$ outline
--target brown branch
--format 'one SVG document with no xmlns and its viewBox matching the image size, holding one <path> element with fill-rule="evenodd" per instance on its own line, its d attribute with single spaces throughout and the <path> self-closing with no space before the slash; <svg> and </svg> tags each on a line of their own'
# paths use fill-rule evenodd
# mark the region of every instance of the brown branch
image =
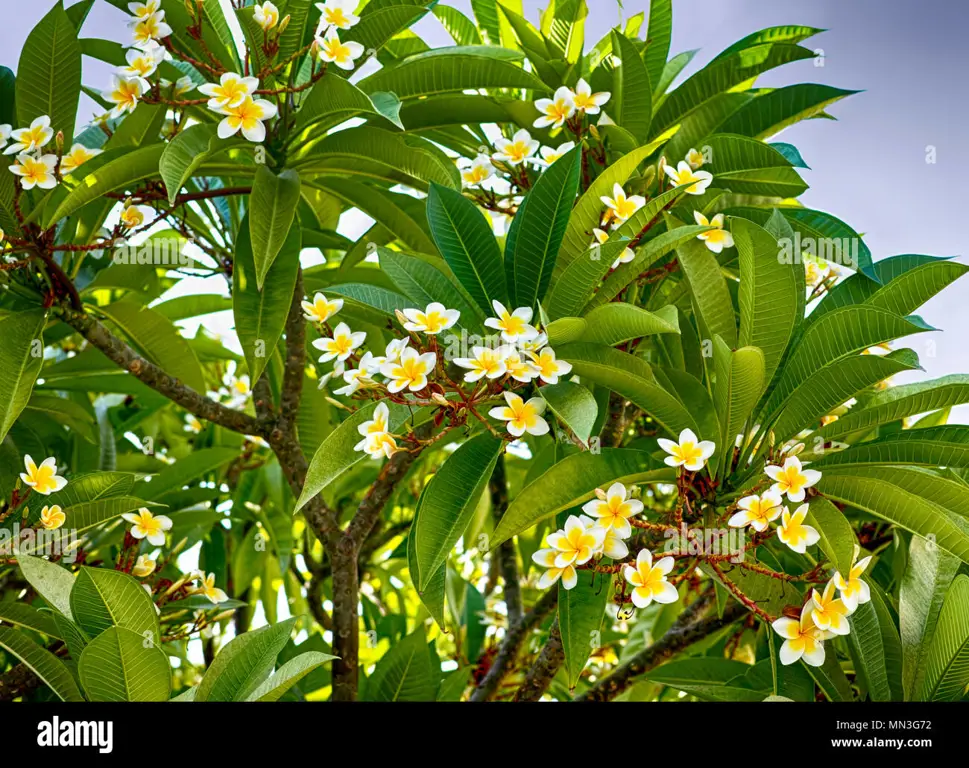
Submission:
<svg viewBox="0 0 969 768">
<path fill-rule="evenodd" d="M 43 681 L 25 664 L 21 663 L 13 667 L 8 671 L 0 676 L 0 702 L 12 701 L 29 693 L 40 686 Z"/>
<path fill-rule="evenodd" d="M 519 622 L 523 614 L 516 546 L 512 538 L 500 544 L 492 556 L 492 565 L 499 570 L 504 583 L 503 590 L 509 624 L 513 625 Z M 489 482 L 489 488 L 495 525 L 499 523 L 509 504 L 509 499 L 505 468 L 504 456 L 500 455 Z"/>
<path fill-rule="evenodd" d="M 515 695 L 515 701 L 538 701 L 547 689 L 564 661 L 564 650 L 557 616 L 551 627 L 549 639 L 543 647 L 539 655 L 527 673 L 525 680 Z"/>
</svg>

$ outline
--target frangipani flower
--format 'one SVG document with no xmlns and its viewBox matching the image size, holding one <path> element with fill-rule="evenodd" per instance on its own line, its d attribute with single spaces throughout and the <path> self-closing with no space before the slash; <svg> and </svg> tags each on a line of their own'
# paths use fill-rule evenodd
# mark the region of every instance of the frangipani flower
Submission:
<svg viewBox="0 0 969 768">
<path fill-rule="evenodd" d="M 193 414 L 190 413 L 185 415 L 184 419 L 185 423 L 183 429 L 194 434 L 199 434 L 202 430 L 203 426 L 200 420 Z"/>
<path fill-rule="evenodd" d="M 179 78 L 174 83 L 163 78 L 158 82 L 163 90 L 170 90 L 173 96 L 180 96 L 194 89 L 195 85 L 190 76 L 184 76 Z"/>
<path fill-rule="evenodd" d="M 330 300 L 321 292 L 317 292 L 314 296 L 312 302 L 306 301 L 300 302 L 304 312 L 304 318 L 308 321 L 312 322 L 323 323 L 336 314 L 343 308 L 344 300 L 341 298 Z"/>
<path fill-rule="evenodd" d="M 538 335 L 539 331 L 530 324 L 533 316 L 533 310 L 529 307 L 520 307 L 510 312 L 498 300 L 493 300 L 492 305 L 497 317 L 488 318 L 484 321 L 485 326 L 499 330 L 504 341 L 513 343 L 522 340 L 532 339 Z"/>
<path fill-rule="evenodd" d="M 535 107 L 543 115 L 535 120 L 533 125 L 537 128 L 543 128 L 548 127 L 561 128 L 565 122 L 575 114 L 575 107 L 572 91 L 565 85 L 556 90 L 552 99 L 540 99 L 535 102 Z"/>
<path fill-rule="evenodd" d="M 341 42 L 337 30 L 331 27 L 322 38 L 317 37 L 316 41 L 319 46 L 319 57 L 322 61 L 335 64 L 341 69 L 349 71 L 353 70 L 355 66 L 354 62 L 364 54 L 365 48 L 361 43 L 354 41 Z"/>
<path fill-rule="evenodd" d="M 702 195 L 712 181 L 713 177 L 709 172 L 703 171 L 695 171 L 687 161 L 680 161 L 676 168 L 666 165 L 663 169 L 676 187 L 688 184 L 687 194 L 696 195 Z"/>
<path fill-rule="evenodd" d="M 819 532 L 811 526 L 802 524 L 810 507 L 806 504 L 802 504 L 793 514 L 785 508 L 782 514 L 782 521 L 777 530 L 778 538 L 795 552 L 803 555 L 806 551 L 807 546 L 812 546 L 818 542 L 820 538 Z"/>
<path fill-rule="evenodd" d="M 604 492 L 600 489 L 596 490 L 597 499 L 588 502 L 581 507 L 585 513 L 598 520 L 598 525 L 609 530 L 614 530 L 620 538 L 628 538 L 632 532 L 632 528 L 629 522 L 630 518 L 642 512 L 644 506 L 642 502 L 636 499 L 627 499 L 627 489 L 622 483 L 616 482 L 611 485 L 608 490 Z"/>
<path fill-rule="evenodd" d="M 133 31 L 133 44 L 138 47 L 144 47 L 172 34 L 172 28 L 164 21 L 165 11 L 158 11 L 140 18 L 136 18 L 132 23 Z"/>
<path fill-rule="evenodd" d="M 462 171 L 462 180 L 465 185 L 470 187 L 479 185 L 486 180 L 494 176 L 495 170 L 488 155 L 479 154 L 471 164 L 470 167 Z"/>
<path fill-rule="evenodd" d="M 123 209 L 119 217 L 122 224 L 128 229 L 134 229 L 140 226 L 144 223 L 145 217 L 143 211 L 138 206 L 128 204 Z"/>
<path fill-rule="evenodd" d="M 692 430 L 688 428 L 681 431 L 678 442 L 663 438 L 659 438 L 657 442 L 664 451 L 670 454 L 664 461 L 668 466 L 675 467 L 681 466 L 690 471 L 699 471 L 714 452 L 716 447 L 713 441 L 700 441 Z"/>
<path fill-rule="evenodd" d="M 812 589 L 811 602 L 811 618 L 816 627 L 824 631 L 837 635 L 847 635 L 851 631 L 847 617 L 852 611 L 844 604 L 843 600 L 834 598 L 835 584 L 832 579 L 826 585 L 823 593 L 819 593 L 817 589 Z"/>
<path fill-rule="evenodd" d="M 129 531 L 134 539 L 145 539 L 154 546 L 163 546 L 166 540 L 165 532 L 172 528 L 172 521 L 169 517 L 162 515 L 155 516 L 146 508 L 140 508 L 137 513 L 124 513 L 121 518 L 133 524 Z"/>
<path fill-rule="evenodd" d="M 802 502 L 805 497 L 805 489 L 813 486 L 821 479 L 821 472 L 815 470 L 803 469 L 799 458 L 795 456 L 788 456 L 782 466 L 768 465 L 765 469 L 765 473 L 775 482 L 770 489 L 782 495 L 786 494 L 790 502 Z"/>
<path fill-rule="evenodd" d="M 802 609 L 799 620 L 788 617 L 782 617 L 771 623 L 774 629 L 785 641 L 780 648 L 779 657 L 783 665 L 791 665 L 802 659 L 808 665 L 818 667 L 824 663 L 825 654 L 823 642 L 825 633 L 814 624 L 811 617 L 813 604 L 809 601 Z"/>
<path fill-rule="evenodd" d="M 386 345 L 384 358 L 373 358 L 378 366 L 387 363 L 399 361 L 402 353 L 409 346 L 410 338 L 394 339 Z"/>
<path fill-rule="evenodd" d="M 56 459 L 52 457 L 45 459 L 39 466 L 35 464 L 31 456 L 26 454 L 24 461 L 26 472 L 20 474 L 20 479 L 35 492 L 45 496 L 64 488 L 67 484 L 67 479 L 57 475 Z"/>
<path fill-rule="evenodd" d="M 53 137 L 53 130 L 50 126 L 50 116 L 42 115 L 32 121 L 30 126 L 26 128 L 11 130 L 9 125 L 0 126 L 0 129 L 5 129 L 3 137 L 5 143 L 7 139 L 13 139 L 14 143 L 4 149 L 4 154 L 8 155 L 26 152 L 33 152 L 45 146 Z"/>
<path fill-rule="evenodd" d="M 537 368 L 532 364 L 523 359 L 520 352 L 516 349 L 512 348 L 504 358 L 503 362 L 506 369 L 506 374 L 515 380 L 524 383 L 531 381 L 539 375 Z"/>
<path fill-rule="evenodd" d="M 422 332 L 429 335 L 435 335 L 453 326 L 461 316 L 459 310 L 447 309 L 442 303 L 432 302 L 422 311 L 415 308 L 406 308 L 401 311 L 408 320 L 403 325 L 406 330 L 414 332 Z"/>
<path fill-rule="evenodd" d="M 547 345 L 548 341 L 546 333 L 540 333 L 533 338 L 521 339 L 517 342 L 517 347 L 522 351 L 526 353 L 539 351 Z"/>
<path fill-rule="evenodd" d="M 346 324 L 341 322 L 333 331 L 333 336 L 329 338 L 322 338 L 314 341 L 313 346 L 325 352 L 319 359 L 319 362 L 323 363 L 335 359 L 341 362 L 347 360 L 365 341 L 367 332 L 352 332 Z"/>
<path fill-rule="evenodd" d="M 372 419 L 364 422 L 357 427 L 359 433 L 365 438 L 369 438 L 375 435 L 388 433 L 389 429 L 389 409 L 386 403 L 380 402 L 374 410 Z"/>
<path fill-rule="evenodd" d="M 221 75 L 219 83 L 207 83 L 199 86 L 198 90 L 204 95 L 209 97 L 207 104 L 208 108 L 214 111 L 220 111 L 226 108 L 237 107 L 243 103 L 247 97 L 252 95 L 259 85 L 258 79 L 254 77 L 245 77 L 233 72 L 226 72 Z"/>
<path fill-rule="evenodd" d="M 545 164 L 549 166 L 566 154 L 575 148 L 575 141 L 571 141 L 560 144 L 557 148 L 542 146 L 540 152 L 541 157 Z"/>
<path fill-rule="evenodd" d="M 610 269 L 615 269 L 624 263 L 628 263 L 635 258 L 635 253 L 631 248 L 627 247 L 613 263 Z M 596 241 L 589 248 L 595 250 L 599 246 L 604 245 L 609 239 L 609 234 L 600 228 L 594 228 L 593 231 Z"/>
<path fill-rule="evenodd" d="M 515 133 L 511 140 L 503 137 L 496 139 L 495 146 L 497 151 L 492 155 L 492 159 L 514 167 L 532 157 L 538 150 L 541 143 L 537 140 L 533 140 L 527 130 L 522 129 Z"/>
<path fill-rule="evenodd" d="M 488 413 L 493 418 L 508 422 L 507 431 L 515 437 L 521 437 L 525 432 L 537 436 L 548 434 L 550 425 L 540 416 L 545 412 L 546 402 L 540 397 L 534 397 L 526 402 L 519 396 L 510 391 L 506 390 L 503 394 L 507 403 L 506 407 L 494 407 Z"/>
<path fill-rule="evenodd" d="M 136 19 L 144 19 L 156 13 L 160 8 L 160 0 L 147 0 L 143 3 L 139 2 L 134 2 L 128 3 L 128 9 Z"/>
<path fill-rule="evenodd" d="M 584 564 L 590 560 L 601 547 L 606 533 L 604 529 L 597 527 L 587 527 L 578 515 L 570 515 L 566 522 L 564 528 L 549 534 L 547 538 L 548 548 L 537 551 L 533 556 L 533 562 L 548 569 L 539 579 L 538 586 L 542 589 L 548 588 L 561 578 L 563 586 L 567 589 L 573 589 L 577 583 L 577 575 L 575 566 Z"/>
<path fill-rule="evenodd" d="M 679 596 L 675 587 L 667 581 L 667 576 L 672 570 L 674 566 L 674 559 L 668 556 L 662 558 L 654 564 L 651 552 L 644 548 L 638 553 L 635 567 L 626 565 L 622 572 L 625 579 L 633 588 L 631 596 L 633 604 L 638 608 L 645 608 L 655 601 L 664 604 L 675 603 Z"/>
<path fill-rule="evenodd" d="M 262 29 L 267 32 L 278 24 L 279 20 L 279 9 L 271 2 L 263 2 L 265 3 L 253 5 L 253 18 Z"/>
<path fill-rule="evenodd" d="M 92 149 L 76 142 L 67 153 L 62 156 L 59 170 L 63 177 L 71 173 L 83 164 L 94 157 L 102 153 L 102 149 Z"/>
<path fill-rule="evenodd" d="M 576 109 L 587 114 L 599 114 L 601 110 L 600 108 L 609 101 L 611 97 L 611 93 L 607 92 L 602 92 L 593 94 L 590 86 L 585 79 L 580 79 L 572 96 L 574 105 Z"/>
<path fill-rule="evenodd" d="M 391 458 L 398 449 L 394 436 L 387 433 L 383 433 L 374 435 L 361 441 L 356 449 L 365 452 L 373 459 Z"/>
<path fill-rule="evenodd" d="M 24 190 L 28 190 L 37 187 L 41 189 L 52 189 L 58 184 L 55 171 L 57 164 L 57 157 L 53 154 L 47 154 L 36 157 L 25 152 L 17 156 L 16 162 L 9 167 L 11 172 L 21 177 L 21 185 Z"/>
<path fill-rule="evenodd" d="M 156 565 L 156 561 L 151 558 L 147 555 L 140 555 L 132 569 L 132 574 L 138 578 L 145 578 L 149 576 L 155 571 Z"/>
<path fill-rule="evenodd" d="M 692 147 L 686 154 L 686 161 L 692 170 L 696 170 L 703 166 L 705 161 L 703 153 Z"/>
<path fill-rule="evenodd" d="M 233 402 L 239 405 L 244 404 L 252 394 L 250 378 L 247 374 L 237 377 L 231 374 L 224 377 L 224 383 L 227 388 L 230 395 L 233 399 Z"/>
<path fill-rule="evenodd" d="M 253 100 L 251 96 L 246 96 L 240 105 L 233 107 L 225 107 L 217 110 L 222 114 L 227 116 L 218 124 L 217 135 L 224 140 L 240 131 L 247 140 L 257 143 L 261 142 L 265 139 L 266 129 L 263 122 L 277 115 L 277 106 L 268 100 L 260 99 Z"/>
<path fill-rule="evenodd" d="M 41 511 L 40 520 L 42 527 L 47 530 L 54 530 L 60 528 L 66 522 L 66 515 L 58 504 L 50 506 L 44 506 Z"/>
<path fill-rule="evenodd" d="M 869 602 L 871 598 L 869 585 L 860 578 L 870 564 L 872 557 L 868 556 L 856 562 L 850 569 L 848 579 L 844 578 L 841 573 L 836 571 L 833 578 L 833 582 L 839 590 L 841 599 L 845 606 L 852 612 L 861 604 Z"/>
<path fill-rule="evenodd" d="M 432 352 L 421 354 L 415 349 L 408 347 L 401 353 L 399 361 L 395 362 L 384 363 L 380 370 L 381 374 L 389 379 L 387 386 L 390 392 L 395 393 L 405 389 L 415 392 L 424 389 L 428 384 L 428 374 L 434 370 L 437 360 L 437 355 Z"/>
<path fill-rule="evenodd" d="M 601 552 L 605 556 L 615 560 L 620 560 L 628 556 L 629 552 L 627 545 L 615 528 L 606 529 L 606 534 L 603 540 Z"/>
<path fill-rule="evenodd" d="M 645 205 L 645 198 L 639 195 L 627 196 L 619 183 L 614 184 L 613 197 L 603 196 L 600 198 L 612 213 L 612 216 L 620 222 L 624 222 L 632 216 L 641 208 Z"/>
<path fill-rule="evenodd" d="M 354 13 L 358 4 L 358 0 L 327 0 L 323 3 L 316 3 L 316 7 L 321 11 L 321 17 L 317 31 L 317 36 L 332 27 L 339 29 L 348 30 L 358 23 L 361 19 Z"/>
<path fill-rule="evenodd" d="M 554 350 L 550 347 L 546 347 L 538 353 L 528 353 L 537 372 L 542 381 L 548 384 L 557 384 L 560 376 L 568 374 L 572 369 L 572 364 L 564 361 L 557 360 Z"/>
<path fill-rule="evenodd" d="M 741 498 L 737 504 L 739 509 L 728 521 L 729 526 L 739 528 L 748 525 L 759 533 L 768 529 L 769 523 L 777 519 L 783 511 L 781 494 L 769 490 L 760 495 L 751 495 Z"/>
<path fill-rule="evenodd" d="M 724 214 L 720 213 L 709 219 L 698 211 L 694 211 L 694 217 L 697 224 L 701 226 L 712 226 L 716 228 L 699 234 L 698 233 L 697 238 L 704 242 L 707 248 L 714 253 L 719 253 L 725 248 L 731 248 L 734 244 L 732 234 L 724 229 Z"/>
<path fill-rule="evenodd" d="M 211 573 L 206 576 L 199 574 L 200 583 L 198 589 L 198 593 L 202 594 L 214 604 L 218 604 L 229 600 L 228 595 L 221 589 L 215 587 L 215 574 Z"/>
<path fill-rule="evenodd" d="M 102 97 L 106 100 L 113 103 L 114 107 L 109 112 L 110 117 L 119 117 L 127 112 L 134 112 L 145 90 L 143 78 L 134 77 L 122 77 L 114 75 L 112 81 L 112 87 L 102 93 Z"/>
<path fill-rule="evenodd" d="M 372 362 L 372 354 L 368 351 L 360 362 L 360 368 L 346 370 L 343 374 L 343 378 L 346 383 L 344 387 L 334 390 L 334 394 L 345 396 L 351 395 L 363 387 L 373 386 L 375 383 L 371 377 L 372 369 L 369 367 Z"/>
<path fill-rule="evenodd" d="M 147 91 L 151 87 L 146 78 L 154 74 L 159 64 L 164 60 L 166 52 L 163 47 L 156 47 L 148 50 L 130 49 L 126 54 L 127 65 L 117 69 L 118 74 L 124 78 L 140 78 L 143 91 Z"/>
</svg>

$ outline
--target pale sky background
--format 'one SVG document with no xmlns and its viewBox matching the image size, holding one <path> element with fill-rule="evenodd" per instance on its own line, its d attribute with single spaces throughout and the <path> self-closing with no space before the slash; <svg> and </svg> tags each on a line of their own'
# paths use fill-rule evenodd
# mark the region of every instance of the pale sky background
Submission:
<svg viewBox="0 0 969 768">
<path fill-rule="evenodd" d="M 964 129 L 969 113 L 969 90 L 965 76 L 969 69 L 969 49 L 964 40 L 969 24 L 969 3 L 964 0 L 923 0 L 904 2 L 877 0 L 675 0 L 671 55 L 689 49 L 701 49 L 686 73 L 695 71 L 728 45 L 757 29 L 780 24 L 804 24 L 829 30 L 804 43 L 824 51 L 824 67 L 815 67 L 813 59 L 788 65 L 761 77 L 759 85 L 777 86 L 798 82 L 817 82 L 864 91 L 829 108 L 839 122 L 820 120 L 803 122 L 780 134 L 779 139 L 796 145 L 811 169 L 802 171 L 811 188 L 801 198 L 806 205 L 833 213 L 862 233 L 876 260 L 900 253 L 961 256 L 967 251 L 961 235 L 965 219 L 965 174 L 969 164 L 969 146 Z M 969 370 L 969 348 L 962 330 L 969 327 L 969 284 L 957 283 L 921 309 L 927 322 L 948 332 L 921 335 L 911 342 L 930 377 Z M 29 31 L 51 6 L 51 0 L 0 0 L 4 21 L 0 28 L 0 63 L 16 70 L 17 58 Z M 82 36 L 125 40 L 124 14 L 102 0 L 98 0 L 82 31 Z M 586 39 L 593 43 L 621 19 L 616 0 L 591 0 Z M 450 37 L 430 14 L 415 27 L 432 45 L 451 45 Z M 84 84 L 101 88 L 109 81 L 109 67 L 85 58 Z M 526 14 L 534 23 L 546 0 L 525 0 Z M 624 0 L 626 17 L 648 8 L 648 0 Z M 470 0 L 443 0 L 468 13 Z M 935 148 L 936 164 L 925 162 L 929 146 Z M 90 116 L 90 101 L 80 115 Z"/>
</svg>

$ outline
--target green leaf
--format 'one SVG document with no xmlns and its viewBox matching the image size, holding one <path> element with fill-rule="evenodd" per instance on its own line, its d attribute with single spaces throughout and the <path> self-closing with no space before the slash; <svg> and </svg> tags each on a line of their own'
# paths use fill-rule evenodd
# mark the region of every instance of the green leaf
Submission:
<svg viewBox="0 0 969 768">
<path fill-rule="evenodd" d="M 549 167 L 524 198 L 509 228 L 504 257 L 508 294 L 513 307 L 532 307 L 543 298 L 549 286 L 557 255 L 563 239 L 579 184 L 582 158 L 582 147 L 576 147 Z"/>
<path fill-rule="evenodd" d="M 44 600 L 69 619 L 73 619 L 70 603 L 70 595 L 74 585 L 75 578 L 71 572 L 56 564 L 40 558 L 27 555 L 22 553 L 17 555 L 17 560 L 25 579 Z"/>
<path fill-rule="evenodd" d="M 297 115 L 295 130 L 299 132 L 317 123 L 323 123 L 318 130 L 323 130 L 360 115 L 370 115 L 388 119 L 399 128 L 403 129 L 398 116 L 400 103 L 393 94 L 378 91 L 368 95 L 344 78 L 335 74 L 323 78 L 315 84 L 303 102 Z"/>
<path fill-rule="evenodd" d="M 613 100 L 615 104 L 611 110 L 612 116 L 616 123 L 626 129 L 640 142 L 647 141 L 652 115 L 652 90 L 649 72 L 645 63 L 630 40 L 622 34 L 613 30 L 614 52 L 621 59 L 621 63 L 613 69 Z"/>
<path fill-rule="evenodd" d="M 898 701 L 902 700 L 901 687 L 901 643 L 889 611 L 877 587 L 871 584 L 871 601 L 858 606 L 849 619 L 851 630 L 848 636 L 848 643 L 855 661 L 856 671 L 861 675 L 872 701 Z"/>
<path fill-rule="evenodd" d="M 857 467 L 882 464 L 905 464 L 934 467 L 944 466 L 958 468 L 969 466 L 969 427 L 962 425 L 944 425 L 888 433 L 883 437 L 863 443 L 859 443 L 844 450 L 828 452 L 817 464 L 824 469 L 835 468 L 851 471 Z"/>
<path fill-rule="evenodd" d="M 274 666 L 278 655 L 290 640 L 292 631 L 297 619 L 294 617 L 274 625 L 270 625 L 239 635 L 221 649 L 206 672 L 196 691 L 195 701 L 245 701 L 268 677 Z"/>
<path fill-rule="evenodd" d="M 841 511 L 827 499 L 819 495 L 810 500 L 809 510 L 806 522 L 817 530 L 820 535 L 819 546 L 835 569 L 847 578 L 853 562 L 854 550 L 857 538 L 852 527 Z"/>
<path fill-rule="evenodd" d="M 427 217 L 434 241 L 459 282 L 488 317 L 493 314 L 492 299 L 507 303 L 508 299 L 501 253 L 488 221 L 473 203 L 457 191 L 434 184 L 431 188 L 427 201 Z"/>
<path fill-rule="evenodd" d="M 763 140 L 772 136 L 787 127 L 802 120 L 821 115 L 826 107 L 859 91 L 843 90 L 831 86 L 809 83 L 802 83 L 770 90 L 745 104 L 718 127 L 717 132 L 739 134 Z"/>
<path fill-rule="evenodd" d="M 179 459 L 159 472 L 147 484 L 138 486 L 139 494 L 149 501 L 164 501 L 166 497 L 182 491 L 183 487 L 216 470 L 231 461 L 239 457 L 239 448 L 210 447 L 195 450 L 191 453 Z"/>
<path fill-rule="evenodd" d="M 899 627 L 903 653 L 903 682 L 906 701 L 914 700 L 921 689 L 927 672 L 927 660 L 938 625 L 939 616 L 953 580 L 959 570 L 960 560 L 937 546 L 933 542 L 917 537 L 912 537 L 909 547 L 906 568 L 902 576 L 899 594 Z"/>
<path fill-rule="evenodd" d="M 418 590 L 426 589 L 432 577 L 444 564 L 451 550 L 462 536 L 471 520 L 503 447 L 503 443 L 487 431 L 461 445 L 442 465 L 426 485 L 418 502 L 414 523 L 415 558 L 418 571 L 415 580 Z"/>
<path fill-rule="evenodd" d="M 787 158 L 776 149 L 760 141 L 739 135 L 717 134 L 703 141 L 704 146 L 709 146 L 711 155 L 714 159 L 711 169 L 713 174 L 712 186 L 728 189 L 733 193 L 783 197 L 796 197 L 807 189 L 807 185 L 794 169 Z"/>
<path fill-rule="evenodd" d="M 78 667 L 79 676 L 86 693 L 92 701 L 115 702 L 142 701 L 167 701 L 171 691 L 171 671 L 167 655 L 157 646 L 148 642 L 138 633 L 120 626 L 110 628 L 90 642 L 81 654 Z"/>
<path fill-rule="evenodd" d="M 266 702 L 277 701 L 291 688 L 307 675 L 321 666 L 338 657 L 323 653 L 309 651 L 295 657 L 284 664 L 253 692 L 248 696 L 247 701 L 253 701 Z"/>
<path fill-rule="evenodd" d="M 686 242 L 676 249 L 680 266 L 690 290 L 697 313 L 702 324 L 701 333 L 705 331 L 713 336 L 720 335 L 731 349 L 737 346 L 737 332 L 732 301 L 725 278 L 721 271 L 715 255 L 708 250 L 702 242 L 694 239 Z"/>
<path fill-rule="evenodd" d="M 672 0 L 651 0 L 649 8 L 649 17 L 647 31 L 647 44 L 643 55 L 648 72 L 649 83 L 659 84 L 667 64 L 670 48 L 672 32 Z M 661 93 L 666 90 L 657 88 L 657 92 Z"/>
<path fill-rule="evenodd" d="M 961 573 L 954 579 L 942 605 L 937 626 L 925 659 L 925 674 L 920 690 L 920 701 L 954 701 L 963 697 L 969 684 L 969 577 Z"/>
<path fill-rule="evenodd" d="M 5 600 L 0 602 L 0 622 L 36 631 L 56 639 L 62 639 L 52 616 L 53 614 L 40 611 L 27 604 Z"/>
<path fill-rule="evenodd" d="M 236 329 L 246 360 L 252 382 L 258 381 L 272 356 L 282 336 L 292 302 L 300 264 L 301 232 L 298 225 L 292 226 L 268 272 L 264 283 L 260 286 L 248 227 L 243 220 L 236 245 L 233 272 L 233 313 Z"/>
<path fill-rule="evenodd" d="M 78 572 L 70 597 L 71 610 L 75 621 L 89 637 L 95 637 L 112 626 L 122 627 L 136 633 L 140 638 L 156 644 L 160 642 L 159 620 L 152 599 L 137 580 L 125 573 L 109 569 L 85 567 Z"/>
<path fill-rule="evenodd" d="M 710 657 L 700 657 L 670 661 L 647 672 L 645 678 L 655 683 L 665 685 L 684 691 L 704 700 L 717 701 L 762 701 L 765 697 L 765 690 L 752 688 L 743 680 L 752 667 L 742 662 L 726 659 Z"/>
<path fill-rule="evenodd" d="M 82 56 L 75 27 L 66 13 L 61 3 L 57 3 L 31 31 L 22 47 L 17 73 L 16 93 L 17 122 L 22 127 L 29 126 L 33 120 L 43 115 L 49 115 L 53 132 L 62 131 L 68 147 L 74 135 L 75 121 L 81 85 Z"/>
<path fill-rule="evenodd" d="M 43 347 L 42 334 L 46 321 L 46 312 L 41 309 L 0 315 L 0 337 L 4 340 L 0 352 L 0 368 L 4 372 L 0 379 L 0 442 L 4 439 L 29 401 L 33 387 L 43 363 Z"/>
<path fill-rule="evenodd" d="M 853 701 L 853 695 L 851 686 L 839 662 L 834 647 L 830 643 L 826 652 L 824 663 L 819 667 L 814 667 L 801 661 L 803 667 L 814 680 L 826 698 L 830 701 Z"/>
<path fill-rule="evenodd" d="M 553 321 L 563 318 L 574 319 L 574 316 L 581 314 L 586 303 L 595 298 L 594 290 L 611 270 L 615 261 L 629 246 L 630 240 L 613 239 L 601 245 L 597 243 L 590 247 L 586 256 L 574 259 L 569 266 L 551 281 L 551 290 L 546 300 L 546 312 Z"/>
<path fill-rule="evenodd" d="M 417 592 L 421 602 L 438 625 L 444 631 L 447 627 L 446 593 L 447 565 L 442 566 L 425 580 L 427 585 L 423 590 L 417 587 L 419 571 L 416 559 L 416 550 L 414 540 L 415 528 L 412 524 L 409 530 L 407 541 L 407 562 L 412 584 Z"/>
<path fill-rule="evenodd" d="M 568 381 L 562 381 L 557 384 L 541 387 L 540 393 L 551 411 L 556 416 L 568 427 L 583 444 L 588 445 L 598 413 L 598 408 L 595 398 L 587 387 Z"/>
<path fill-rule="evenodd" d="M 625 449 L 603 448 L 599 454 L 585 452 L 568 456 L 523 488 L 513 500 L 502 517 L 490 542 L 492 549 L 504 541 L 525 531 L 540 521 L 594 498 L 596 488 L 604 488 L 614 482 L 621 482 L 628 485 L 640 483 L 670 482 L 674 477 L 674 471 L 660 464 L 644 451 Z"/>
<path fill-rule="evenodd" d="M 169 142 L 165 145 L 158 162 L 159 174 L 166 187 L 169 204 L 173 206 L 179 193 L 198 168 L 204 163 L 225 150 L 240 143 L 235 139 L 220 139 L 217 134 L 217 126 L 208 124 L 195 124 L 180 132 Z"/>
<path fill-rule="evenodd" d="M 388 652 L 378 662 L 366 685 L 366 701 L 435 701 L 439 674 L 433 668 L 425 634 L 423 627 L 419 627 L 416 631 L 394 644 Z"/>
<path fill-rule="evenodd" d="M 568 591 L 559 583 L 558 619 L 570 689 L 574 688 L 579 679 L 591 652 L 602 645 L 599 635 L 603 622 L 606 607 L 611 595 L 611 577 L 603 576 L 601 582 L 598 577 L 593 579 L 588 578 L 588 574 L 582 574 L 574 588 Z"/>
<path fill-rule="evenodd" d="M 300 197 L 300 176 L 292 169 L 283 170 L 278 176 L 261 164 L 256 171 L 249 203 L 249 229 L 257 286 L 262 291 L 265 278 L 290 233 Z"/>
<path fill-rule="evenodd" d="M 763 352 L 759 347 L 745 346 L 732 351 L 720 336 L 714 336 L 714 367 L 716 378 L 713 398 L 720 426 L 720 446 L 733 446 L 736 436 L 744 434 L 744 428 L 765 387 L 765 364 Z M 731 450 L 720 450 L 720 465 L 729 467 L 726 463 L 732 454 Z"/>
<path fill-rule="evenodd" d="M 5 626 L 0 626 L 0 646 L 28 666 L 62 701 L 75 702 L 82 702 L 84 699 L 72 675 L 63 661 L 18 631 Z"/>
<path fill-rule="evenodd" d="M 576 342 L 584 342 L 612 346 L 649 335 L 679 332 L 678 323 L 674 312 L 654 313 L 633 305 L 624 303 L 610 303 L 596 307 L 583 318 L 562 318 L 547 325 L 549 345 L 557 345 Z"/>
</svg>

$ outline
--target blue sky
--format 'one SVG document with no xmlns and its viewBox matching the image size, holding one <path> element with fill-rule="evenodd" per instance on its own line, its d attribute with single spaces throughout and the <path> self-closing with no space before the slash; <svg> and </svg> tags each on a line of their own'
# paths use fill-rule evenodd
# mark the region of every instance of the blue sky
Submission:
<svg viewBox="0 0 969 768">
<path fill-rule="evenodd" d="M 804 43 L 824 51 L 823 68 L 808 59 L 766 74 L 758 83 L 769 86 L 801 82 L 821 82 L 844 88 L 865 90 L 830 108 L 839 121 L 814 120 L 796 125 L 781 134 L 781 140 L 795 144 L 812 169 L 803 173 L 811 188 L 802 197 L 804 204 L 834 213 L 862 233 L 876 260 L 903 252 L 962 257 L 966 249 L 962 235 L 965 171 L 969 166 L 969 144 L 962 135 L 969 111 L 965 73 L 969 71 L 969 48 L 963 39 L 969 24 L 969 4 L 961 0 L 927 0 L 887 3 L 882 0 L 675 0 L 672 53 L 700 48 L 688 73 L 705 64 L 723 48 L 752 31 L 779 24 L 804 24 L 829 30 Z M 969 370 L 969 349 L 960 332 L 969 325 L 969 283 L 957 284 L 922 308 L 925 321 L 948 332 L 919 336 L 912 343 L 930 377 Z M 17 4 L 16 13 L 6 14 L 0 30 L 0 62 L 14 69 L 28 31 L 50 7 L 49 0 Z M 98 0 L 82 35 L 121 40 L 125 36 L 124 15 L 102 0 Z M 595 41 L 620 19 L 615 0 L 589 0 L 588 37 Z M 417 30 L 434 44 L 450 44 L 449 38 L 434 18 L 422 20 Z M 108 68 L 86 60 L 84 83 L 101 88 L 108 80 Z M 648 8 L 648 0 L 624 0 L 626 16 Z M 526 15 L 534 21 L 546 0 L 525 0 Z M 444 0 L 446 4 L 468 11 L 470 0 Z M 928 147 L 934 148 L 936 163 L 926 163 Z"/>
</svg>

